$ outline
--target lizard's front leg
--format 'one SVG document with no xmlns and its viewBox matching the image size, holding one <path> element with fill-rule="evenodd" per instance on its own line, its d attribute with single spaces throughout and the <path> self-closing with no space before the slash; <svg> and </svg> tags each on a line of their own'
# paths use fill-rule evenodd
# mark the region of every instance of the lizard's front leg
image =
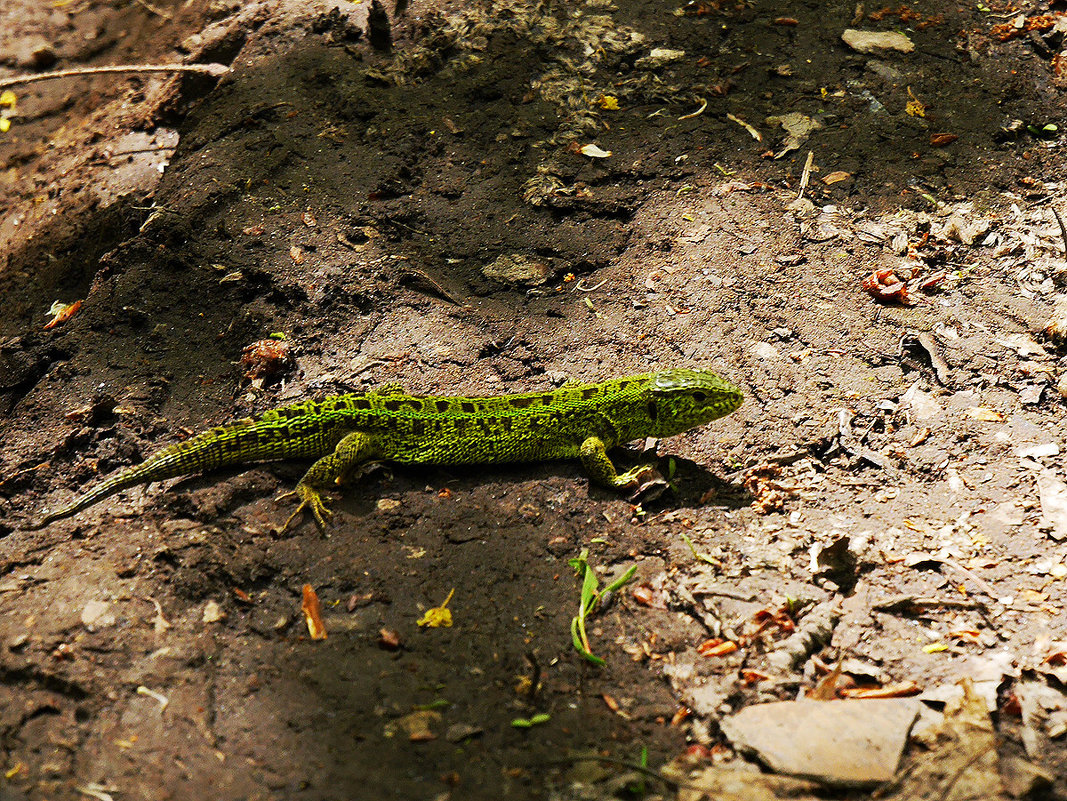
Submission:
<svg viewBox="0 0 1067 801">
<path fill-rule="evenodd" d="M 653 497 L 660 494 L 668 485 L 653 465 L 640 465 L 622 474 L 618 474 L 617 470 L 607 454 L 605 444 L 599 437 L 591 436 L 582 443 L 579 453 L 583 466 L 592 481 L 606 487 L 621 490 L 631 490 L 631 501 L 641 496 L 647 497 L 651 491 Z"/>
<path fill-rule="evenodd" d="M 295 496 L 300 498 L 300 504 L 283 526 L 283 532 L 303 509 L 309 508 L 321 530 L 325 531 L 326 521 L 332 518 L 332 513 L 326 506 L 320 493 L 338 483 L 358 465 L 376 455 L 371 436 L 362 432 L 353 432 L 342 438 L 333 452 L 317 460 L 299 481 L 295 490 L 279 496 L 277 502 Z"/>
</svg>

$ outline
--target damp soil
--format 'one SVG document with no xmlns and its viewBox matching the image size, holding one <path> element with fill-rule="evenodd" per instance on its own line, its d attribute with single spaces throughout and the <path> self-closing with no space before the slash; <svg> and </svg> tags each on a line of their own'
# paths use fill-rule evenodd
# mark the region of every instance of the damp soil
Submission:
<svg viewBox="0 0 1067 801">
<path fill-rule="evenodd" d="M 1001 39 L 992 32 L 1013 10 L 929 2 L 918 16 L 843 3 L 594 2 L 399 5 L 265 2 L 83 2 L 61 6 L 9 1 L 0 46 L 3 74 L 115 63 L 226 63 L 226 76 L 85 77 L 17 87 L 18 111 L 0 142 L 0 293 L 0 798 L 78 799 L 87 787 L 123 799 L 432 799 L 609 797 L 615 765 L 581 761 L 583 754 L 658 765 L 692 746 L 727 754 L 715 717 L 758 699 L 740 678 L 747 656 L 697 660 L 696 676 L 727 688 L 707 710 L 669 670 L 712 636 L 705 614 L 655 594 L 710 562 L 738 621 L 786 599 L 839 600 L 845 613 L 820 659 L 864 658 L 890 681 L 929 687 L 967 675 L 969 661 L 1005 649 L 1025 671 L 1067 634 L 1062 577 L 1046 570 L 1065 556 L 1042 519 L 1033 471 L 1017 446 L 1063 443 L 1062 351 L 1033 341 L 1060 290 L 1055 222 L 1045 212 L 1063 196 L 1064 148 L 1049 124 L 1066 123 L 1055 33 Z M 307 464 L 262 465 L 131 490 L 38 532 L 21 526 L 45 509 L 189 433 L 291 401 L 399 382 L 411 392 L 483 395 L 541 389 L 676 366 L 711 368 L 744 388 L 747 403 L 727 420 L 653 445 L 673 490 L 643 507 L 589 484 L 575 463 L 460 468 L 377 466 L 338 492 L 325 536 L 308 520 L 283 530 L 291 506 L 272 499 L 292 487 Z M 987 238 L 936 237 L 948 208 L 1001 225 L 1030 213 L 1049 270 L 1036 276 Z M 636 564 L 638 577 L 589 622 L 600 668 L 582 659 L 570 642 L 580 587 L 568 562 L 583 550 L 604 581 Z M 876 268 L 899 268 L 908 252 L 947 278 L 914 306 L 878 303 L 860 284 Z M 995 619 L 964 611 L 921 621 L 871 612 L 879 598 L 955 591 L 1001 604 Z M 906 31 L 916 49 L 859 54 L 840 40 L 845 28 Z M 244 349 L 272 336 L 291 347 L 292 364 L 264 378 L 249 378 Z M 322 600 L 328 639 L 311 640 L 300 609 L 305 584 Z M 844 536 L 860 556 L 854 563 L 822 571 L 813 554 Z M 940 403 L 942 414 L 917 420 L 901 399 L 913 385 Z M 790 151 L 773 115 L 817 122 Z M 418 627 L 417 620 L 452 594 L 452 627 Z M 1005 753 L 1023 753 L 1019 719 L 998 718 Z M 793 698 L 815 680 L 800 668 L 768 697 Z M 1066 763 L 1062 740 L 1050 740 L 1039 763 L 1061 777 Z M 45 330 L 53 301 L 83 301 L 72 319 Z M 906 555 L 946 548 L 962 573 Z M 922 645 L 960 628 L 979 632 L 937 652 Z M 934 336 L 944 368 L 914 341 Z M 763 464 L 776 489 L 744 479 Z M 1059 450 L 1039 465 L 1063 477 Z M 543 712 L 549 720 L 524 729 L 511 723 Z"/>
</svg>

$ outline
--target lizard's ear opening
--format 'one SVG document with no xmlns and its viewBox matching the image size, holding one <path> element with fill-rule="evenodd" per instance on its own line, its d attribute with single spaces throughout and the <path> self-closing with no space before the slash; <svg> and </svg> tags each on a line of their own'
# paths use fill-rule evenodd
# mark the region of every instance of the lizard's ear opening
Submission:
<svg viewBox="0 0 1067 801">
<path fill-rule="evenodd" d="M 698 391 L 691 394 L 693 398 L 697 403 L 704 403 L 707 399 L 707 395 L 703 392 Z"/>
</svg>

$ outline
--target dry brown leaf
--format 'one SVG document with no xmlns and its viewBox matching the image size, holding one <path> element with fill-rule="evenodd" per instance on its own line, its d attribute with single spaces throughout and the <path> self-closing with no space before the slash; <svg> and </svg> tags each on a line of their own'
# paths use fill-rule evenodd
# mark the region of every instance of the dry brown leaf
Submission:
<svg viewBox="0 0 1067 801">
<path fill-rule="evenodd" d="M 851 179 L 852 175 L 848 172 L 839 170 L 827 174 L 822 180 L 824 184 L 830 185 Z"/>
</svg>

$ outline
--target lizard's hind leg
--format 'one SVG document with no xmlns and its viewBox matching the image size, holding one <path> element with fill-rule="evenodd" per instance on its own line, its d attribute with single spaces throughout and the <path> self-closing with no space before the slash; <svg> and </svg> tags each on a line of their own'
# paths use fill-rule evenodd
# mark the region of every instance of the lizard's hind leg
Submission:
<svg viewBox="0 0 1067 801">
<path fill-rule="evenodd" d="M 283 531 L 288 528 L 292 521 L 306 508 L 311 511 L 320 529 L 326 531 L 326 521 L 332 518 L 332 513 L 326 506 L 321 493 L 339 483 L 359 465 L 376 455 L 370 435 L 358 431 L 346 435 L 337 445 L 333 452 L 317 460 L 299 481 L 295 489 L 278 497 L 275 501 L 281 501 L 295 496 L 300 499 L 299 505 L 283 526 Z"/>
</svg>

